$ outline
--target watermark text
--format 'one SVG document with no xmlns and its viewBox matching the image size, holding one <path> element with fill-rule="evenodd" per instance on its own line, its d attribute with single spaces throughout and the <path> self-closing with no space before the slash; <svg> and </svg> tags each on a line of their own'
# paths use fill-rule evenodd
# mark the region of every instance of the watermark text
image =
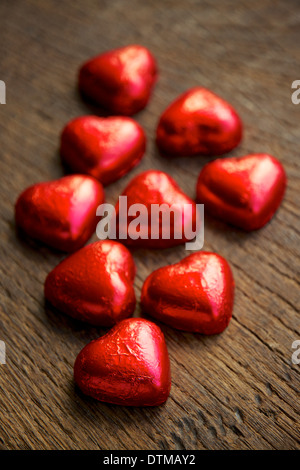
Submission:
<svg viewBox="0 0 300 470">
<path fill-rule="evenodd" d="M 292 344 L 292 349 L 296 349 L 296 350 L 292 355 L 292 363 L 297 365 L 300 364 L 300 340 L 295 340 Z"/>
<path fill-rule="evenodd" d="M 0 341 L 0 364 L 6 364 L 6 346 L 4 341 Z"/>
<path fill-rule="evenodd" d="M 6 86 L 4 81 L 0 80 L 0 104 L 6 104 Z"/>
<path fill-rule="evenodd" d="M 293 104 L 298 105 L 300 102 L 300 80 L 297 80 L 293 81 L 291 88 L 296 90 L 292 93 L 291 98 Z"/>
<path fill-rule="evenodd" d="M 97 208 L 96 215 L 102 217 L 96 228 L 97 237 L 101 240 L 108 239 L 113 239 L 124 240 L 128 239 L 135 240 L 139 239 L 162 240 L 184 240 L 186 250 L 201 250 L 204 244 L 204 204 L 175 204 L 171 205 L 165 204 L 155 204 L 145 205 L 140 203 L 136 203 L 128 206 L 127 201 L 127 196 L 119 196 L 118 210 L 111 204 L 102 204 Z"/>
</svg>

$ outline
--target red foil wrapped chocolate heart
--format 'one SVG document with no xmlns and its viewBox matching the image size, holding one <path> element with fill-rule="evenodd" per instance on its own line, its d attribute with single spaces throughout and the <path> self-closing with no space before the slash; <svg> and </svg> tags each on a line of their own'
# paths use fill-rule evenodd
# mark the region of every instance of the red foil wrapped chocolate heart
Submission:
<svg viewBox="0 0 300 470">
<path fill-rule="evenodd" d="M 234 298 L 234 281 L 230 267 L 226 260 L 217 254 L 208 252 L 197 252 L 185 258 L 177 264 L 163 267 L 150 274 L 144 283 L 142 290 L 141 303 L 144 312 L 161 321 L 177 329 L 209 335 L 220 333 L 228 326 L 232 313 Z"/>
<path fill-rule="evenodd" d="M 72 171 L 87 174 L 95 177 L 104 185 L 110 184 L 124 175 L 134 167 L 142 158 L 145 152 L 146 144 L 146 138 L 143 130 L 139 124 L 130 118 L 126 117 L 114 117 L 102 118 L 95 116 L 83 116 L 70 121 L 65 127 L 62 133 L 60 151 L 62 160 Z"/>
<path fill-rule="evenodd" d="M 26 189 L 19 197 L 16 203 L 15 210 L 15 217 L 17 226 L 21 228 L 27 235 L 59 250 L 70 252 L 74 251 L 83 246 L 92 235 L 95 230 L 97 222 L 96 213 L 97 206 L 104 202 L 104 192 L 102 186 L 98 181 L 91 177 L 82 175 L 72 175 L 48 182 L 38 183 Z"/>
<path fill-rule="evenodd" d="M 209 90 L 201 87 L 195 87 L 180 95 L 162 114 L 158 124 L 156 138 L 157 145 L 162 153 L 171 156 L 188 156 L 200 154 L 205 155 L 220 155 L 230 151 L 238 145 L 242 137 L 242 123 L 237 113 L 231 105 L 221 98 Z"/>
<path fill-rule="evenodd" d="M 102 337 L 89 343 L 78 355 L 74 366 L 74 374 L 75 382 L 84 393 L 102 401 L 119 405 L 132 406 L 156 406 L 165 402 L 169 395 L 171 386 L 170 366 L 168 353 L 163 334 L 159 327 L 153 323 L 144 319 L 133 318 L 122 321 Z"/>
<path fill-rule="evenodd" d="M 149 170 L 139 174 L 133 178 L 121 195 L 127 197 L 128 218 L 123 212 L 120 201 L 116 206 L 116 217 L 117 223 L 116 234 L 118 239 L 127 245 L 132 246 L 148 248 L 165 248 L 183 243 L 193 238 L 189 234 L 197 229 L 196 223 L 197 211 L 196 204 L 182 191 L 174 180 L 169 175 L 164 172 L 156 170 Z M 148 214 L 139 225 L 139 231 L 138 238 L 132 238 L 130 224 L 137 221 L 136 215 L 131 215 L 131 212 L 137 212 L 139 220 L 141 215 Z M 172 206 L 174 211 L 168 219 L 167 214 Z M 156 218 L 158 207 L 159 205 L 161 209 L 161 214 Z M 139 214 L 140 208 L 136 205 L 142 205 L 144 210 Z"/>
<path fill-rule="evenodd" d="M 79 73 L 79 88 L 84 95 L 113 114 L 131 115 L 136 113 L 144 108 L 148 102 L 154 85 L 157 79 L 157 66 L 154 58 L 148 49 L 139 45 L 131 45 L 103 53 L 91 59 L 82 66 Z"/>
<path fill-rule="evenodd" d="M 48 275 L 45 282 L 45 297 L 56 308 L 74 318 L 99 326 L 111 326 L 133 314 L 136 302 L 133 284 L 136 269 L 132 256 L 126 247 L 114 241 L 98 241 L 88 245 L 65 259 L 52 270 Z"/>
<path fill-rule="evenodd" d="M 199 176 L 197 184 L 197 200 L 205 205 L 205 210 L 220 219 L 248 231 L 259 229 L 265 225 L 272 217 L 278 208 L 283 198 L 286 186 L 286 177 L 284 169 L 280 162 L 272 156 L 267 154 L 251 154 L 243 157 L 220 159 L 211 162 L 204 166 Z"/>
</svg>

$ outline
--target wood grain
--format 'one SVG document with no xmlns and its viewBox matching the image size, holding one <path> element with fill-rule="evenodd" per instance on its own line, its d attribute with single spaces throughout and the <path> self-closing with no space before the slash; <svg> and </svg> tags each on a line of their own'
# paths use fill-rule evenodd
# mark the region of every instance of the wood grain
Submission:
<svg viewBox="0 0 300 470">
<path fill-rule="evenodd" d="M 118 0 L 110 1 L 0 0 L 0 79 L 5 81 L 7 89 L 7 105 L 0 105 L 1 159 L 0 205 L 1 209 L 0 289 L 0 339 L 7 343 L 7 364 L 0 366 L 0 446 L 9 449 L 294 449 L 300 447 L 299 409 L 300 365 L 292 365 L 292 341 L 300 339 L 299 292 L 299 129 L 300 107 L 291 103 L 291 82 L 298 78 L 300 14 L 298 0 L 204 1 L 155 0 L 148 2 Z M 63 174 L 58 155 L 58 138 L 63 125 L 72 117 L 90 112 L 76 92 L 76 73 L 81 62 L 102 51 L 130 43 L 140 43 L 149 47 L 157 58 L 160 69 L 160 79 L 149 107 L 135 117 L 146 130 L 149 142 L 147 153 L 142 163 L 126 177 L 106 189 L 107 201 L 113 203 L 132 176 L 145 169 L 156 168 L 169 172 L 190 196 L 194 198 L 196 178 L 207 158 L 177 159 L 169 163 L 158 156 L 154 143 L 154 133 L 159 114 L 179 93 L 196 84 L 207 86 L 228 100 L 237 108 L 245 123 L 245 136 L 241 145 L 231 155 L 240 155 L 252 152 L 270 152 L 284 163 L 289 180 L 285 201 L 271 223 L 258 232 L 247 234 L 205 217 L 205 249 L 215 251 L 226 257 L 232 266 L 236 281 L 236 298 L 233 319 L 228 329 L 220 336 L 206 337 L 179 332 L 162 325 L 171 358 L 173 384 L 170 397 L 164 407 L 139 409 L 105 405 L 83 396 L 74 388 L 72 370 L 75 356 L 86 343 L 102 334 L 104 330 L 86 326 L 58 313 L 44 304 L 43 285 L 46 274 L 64 257 L 38 244 L 18 237 L 14 224 L 13 206 L 18 194 L 29 184 L 58 177 Z M 138 270 L 135 286 L 138 300 L 143 281 L 151 271 L 165 264 L 175 262 L 187 254 L 183 247 L 161 251 L 137 250 L 134 255 Z"/>
</svg>

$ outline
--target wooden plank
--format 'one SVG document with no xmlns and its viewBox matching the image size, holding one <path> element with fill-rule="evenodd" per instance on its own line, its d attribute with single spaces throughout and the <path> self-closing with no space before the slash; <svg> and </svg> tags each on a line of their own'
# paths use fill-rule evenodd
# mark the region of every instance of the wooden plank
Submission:
<svg viewBox="0 0 300 470">
<path fill-rule="evenodd" d="M 0 6 L 0 79 L 6 82 L 8 104 L 0 106 L 1 168 L 0 205 L 1 210 L 0 233 L 1 238 L 0 259 L 0 339 L 7 343 L 7 364 L 0 367 L 0 447 L 10 449 L 297 449 L 300 441 L 299 412 L 300 365 L 292 364 L 292 341 L 300 339 L 299 294 L 299 107 L 291 103 L 291 84 L 298 77 L 300 16 L 297 0 L 210 1 L 177 0 L 142 2 L 135 0 L 73 2 L 2 0 Z M 187 88 L 199 84 L 209 87 L 231 102 L 238 109 L 245 123 L 244 141 L 231 155 L 240 155 L 252 152 L 271 152 L 283 162 L 289 178 L 288 190 L 282 206 L 270 224 L 258 232 L 247 234 L 205 217 L 205 249 L 215 251 L 226 257 L 233 268 L 237 289 L 233 320 L 227 330 L 219 336 L 207 337 L 179 332 L 162 325 L 171 358 L 173 384 L 170 397 L 165 405 L 157 408 L 136 409 L 103 404 L 86 397 L 74 389 L 72 370 L 75 356 L 86 343 L 102 334 L 105 330 L 84 325 L 55 311 L 44 304 L 43 285 L 46 274 L 64 257 L 36 243 L 20 239 L 15 231 L 13 209 L 17 195 L 29 184 L 63 175 L 58 154 L 58 138 L 63 126 L 70 118 L 91 112 L 76 92 L 76 73 L 81 62 L 102 51 L 130 43 L 140 43 L 149 47 L 157 58 L 160 69 L 160 79 L 149 107 L 135 117 L 146 130 L 149 144 L 145 158 L 130 174 L 106 189 L 107 202 L 114 202 L 131 177 L 147 168 L 158 168 L 169 172 L 190 196 L 194 198 L 196 179 L 207 158 L 176 159 L 169 163 L 159 156 L 154 144 L 155 128 L 159 115 L 168 103 Z M 138 270 L 135 286 L 138 300 L 143 281 L 150 272 L 160 266 L 177 261 L 186 255 L 184 246 L 163 251 L 137 250 L 134 255 Z M 135 315 L 141 314 L 139 304 Z"/>
</svg>

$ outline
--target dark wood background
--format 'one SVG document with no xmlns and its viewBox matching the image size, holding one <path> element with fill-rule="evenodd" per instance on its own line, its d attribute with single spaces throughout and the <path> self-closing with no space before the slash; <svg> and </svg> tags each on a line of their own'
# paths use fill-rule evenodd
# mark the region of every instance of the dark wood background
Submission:
<svg viewBox="0 0 300 470">
<path fill-rule="evenodd" d="M 0 77 L 7 85 L 7 105 L 0 105 L 0 127 L 1 183 L 0 187 L 1 231 L 0 279 L 1 287 L 0 337 L 7 345 L 7 364 L 0 366 L 0 447 L 10 449 L 300 449 L 299 409 L 300 365 L 292 365 L 292 341 L 300 339 L 299 294 L 299 179 L 300 107 L 291 103 L 291 81 L 299 79 L 300 39 L 300 6 L 298 0 L 201 1 L 157 0 L 149 2 L 117 0 L 110 1 L 0 0 Z M 215 251 L 226 257 L 232 266 L 236 282 L 236 298 L 233 318 L 228 329 L 220 336 L 208 337 L 179 332 L 162 325 L 170 354 L 173 384 L 170 397 L 165 405 L 157 408 L 130 408 L 107 405 L 81 395 L 74 387 L 72 369 L 76 355 L 87 342 L 103 334 L 103 330 L 84 325 L 44 306 L 43 285 L 46 275 L 64 257 L 36 243 L 24 241 L 16 236 L 13 208 L 17 195 L 30 184 L 63 176 L 58 153 L 59 132 L 69 119 L 90 112 L 76 92 L 77 69 L 84 60 L 105 50 L 132 43 L 140 43 L 150 48 L 159 62 L 160 78 L 149 106 L 135 117 L 146 130 L 148 138 L 147 154 L 141 164 L 125 177 L 106 189 L 107 201 L 113 203 L 132 176 L 145 169 L 156 168 L 168 171 L 193 198 L 197 176 L 207 158 L 174 159 L 171 164 L 158 156 L 154 143 L 154 132 L 159 115 L 178 94 L 195 85 L 205 85 L 235 105 L 245 124 L 245 135 L 242 144 L 231 154 L 240 155 L 255 152 L 270 152 L 282 161 L 288 175 L 288 189 L 283 204 L 271 223 L 259 231 L 247 234 L 205 217 L 205 249 Z M 151 271 L 165 264 L 176 262 L 187 254 L 183 247 L 161 251 L 139 250 L 134 255 L 138 270 L 135 286 L 138 300 L 143 281 Z"/>
</svg>

